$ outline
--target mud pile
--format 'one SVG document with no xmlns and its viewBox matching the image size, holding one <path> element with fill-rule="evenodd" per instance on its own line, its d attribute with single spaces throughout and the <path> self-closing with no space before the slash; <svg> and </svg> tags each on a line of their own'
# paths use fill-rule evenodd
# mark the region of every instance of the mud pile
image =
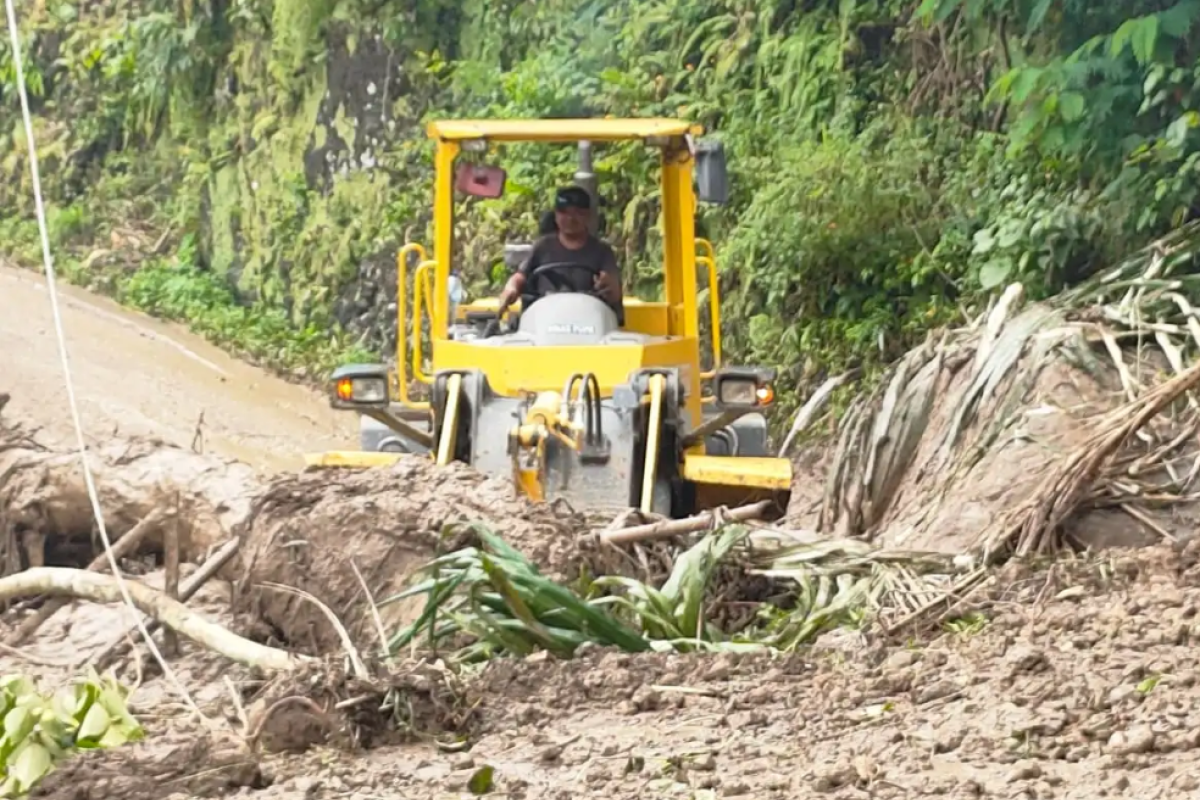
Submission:
<svg viewBox="0 0 1200 800">
<path fill-rule="evenodd" d="M 114 541 L 156 510 L 174 509 L 184 560 L 200 561 L 213 546 L 231 537 L 237 525 L 249 514 L 252 499 L 261 486 L 252 470 L 244 464 L 177 448 L 152 439 L 127 439 L 89 448 L 90 463 L 109 534 Z M 37 563 L 52 566 L 84 566 L 99 552 L 93 513 L 77 453 L 48 448 L 29 430 L 0 414 L 0 576 Z M 162 551 L 161 530 L 148 535 L 148 546 Z"/>
<path fill-rule="evenodd" d="M 377 650 L 378 639 L 371 606 L 376 603 L 385 629 L 391 634 L 420 614 L 420 600 L 378 605 L 405 587 L 412 573 L 440 554 L 472 543 L 471 523 L 483 524 L 527 555 L 549 575 L 569 574 L 582 557 L 576 543 L 586 520 L 566 508 L 531 503 L 517 496 L 510 480 L 485 477 L 463 464 L 437 469 L 429 460 L 413 457 L 386 469 L 363 471 L 316 471 L 275 479 L 257 499 L 241 530 L 244 540 L 238 578 L 241 591 L 240 609 L 269 626 L 273 635 L 292 649 L 314 652 L 336 651 L 341 647 L 337 632 L 322 611 L 309 601 L 262 585 L 269 582 L 304 589 L 329 606 L 364 649 Z"/>
</svg>

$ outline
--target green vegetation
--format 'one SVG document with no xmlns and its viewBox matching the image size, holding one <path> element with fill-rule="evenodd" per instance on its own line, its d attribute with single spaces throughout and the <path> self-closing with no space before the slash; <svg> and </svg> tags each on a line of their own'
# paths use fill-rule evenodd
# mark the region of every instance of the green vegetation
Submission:
<svg viewBox="0 0 1200 800">
<path fill-rule="evenodd" d="M 51 771 L 56 763 L 76 750 L 116 747 L 143 738 L 143 729 L 126 709 L 124 689 L 109 678 L 101 678 L 93 672 L 87 679 L 81 679 L 51 695 L 41 694 L 32 679 L 17 674 L 0 678 L 0 798 L 12 798 L 24 796 Z"/>
<path fill-rule="evenodd" d="M 836 0 L 616 0 L 610 3 L 507 0 L 200 0 L 96 5 L 49 0 L 23 12 L 29 79 L 59 252 L 66 273 L 158 313 L 190 320 L 209 336 L 280 366 L 323 368 L 356 346 L 385 351 L 392 255 L 405 238 L 427 240 L 430 169 L 422 122 L 432 116 L 681 115 L 702 122 L 726 142 L 737 183 L 730 206 L 704 209 L 699 227 L 718 246 L 730 357 L 780 366 L 783 384 L 799 387 L 855 364 L 871 376 L 936 326 L 978 309 L 994 289 L 1017 279 L 1034 298 L 1055 294 L 1191 219 L 1198 199 L 1200 160 L 1200 0 Z M 468 201 L 457 243 L 464 271 L 476 290 L 489 289 L 503 239 L 532 234 L 551 187 L 573 171 L 570 150 L 520 147 L 503 152 L 512 190 L 500 201 Z M 597 166 L 607 199 L 607 230 L 625 261 L 631 289 L 651 292 L 659 243 L 653 164 L 639 147 L 603 150 Z M 11 55 L 0 49 L 0 249 L 26 260 L 36 254 L 22 137 L 14 112 Z M 130 229 L 167 234 L 179 257 L 113 256 L 111 242 Z"/>
<path fill-rule="evenodd" d="M 948 560 L 932 554 L 887 552 L 858 541 L 823 538 L 780 530 L 755 533 L 743 525 L 729 525 L 711 533 L 674 558 L 671 572 L 659 589 L 635 579 L 613 575 L 581 578 L 571 586 L 562 586 L 543 575 L 533 563 L 491 531 L 475 525 L 481 545 L 453 552 L 430 563 L 407 590 L 383 601 L 382 606 L 422 595 L 427 600 L 421 616 L 386 642 L 390 653 L 422 641 L 435 651 L 449 649 L 452 663 L 470 663 L 501 655 L 525 656 L 542 649 L 565 659 L 586 643 L 632 651 L 723 652 L 790 651 L 813 642 L 824 632 L 839 627 L 857 628 L 868 620 L 911 612 L 911 599 L 933 590 L 953 569 Z M 781 603 L 765 602 L 729 621 L 725 599 L 737 602 L 747 581 L 774 579 Z"/>
</svg>

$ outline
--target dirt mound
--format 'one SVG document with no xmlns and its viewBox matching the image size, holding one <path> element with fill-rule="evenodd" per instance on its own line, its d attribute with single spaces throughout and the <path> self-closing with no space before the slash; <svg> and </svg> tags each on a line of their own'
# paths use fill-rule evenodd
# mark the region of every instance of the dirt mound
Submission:
<svg viewBox="0 0 1200 800">
<path fill-rule="evenodd" d="M 257 500 L 243 532 L 242 565 L 243 609 L 271 627 L 273 634 L 292 647 L 319 652 L 335 651 L 341 647 L 337 633 L 323 613 L 309 601 L 261 585 L 266 582 L 301 588 L 324 601 L 345 624 L 355 642 L 375 650 L 378 637 L 370 608 L 405 588 L 412 573 L 440 553 L 460 547 L 471 538 L 461 525 L 479 522 L 494 530 L 551 574 L 569 571 L 580 555 L 575 543 L 584 518 L 565 509 L 531 503 L 517 496 L 509 480 L 485 477 L 462 464 L 439 469 L 425 459 L 414 457 L 401 460 L 391 468 L 366 471 L 317 471 L 276 479 Z M 390 604 L 378 609 L 385 629 L 390 635 L 419 613 L 419 601 Z M 370 589 L 370 599 L 364 595 L 363 583 Z"/>
<path fill-rule="evenodd" d="M 159 800 L 173 796 L 220 797 L 243 787 L 262 788 L 265 784 L 257 759 L 249 753 L 243 742 L 232 736 L 215 735 L 200 728 L 193 728 L 188 736 L 186 727 L 176 724 L 167 736 L 155 736 L 166 731 L 149 729 L 147 742 L 114 750 L 103 750 L 81 753 L 68 759 L 44 779 L 29 796 L 59 800 L 107 800 L 118 797 L 128 800 Z"/>
<path fill-rule="evenodd" d="M 201 562 L 216 544 L 238 535 L 242 541 L 239 557 L 221 576 L 238 581 L 237 597 L 243 626 L 302 651 L 324 654 L 342 648 L 334 627 L 316 605 L 265 583 L 293 587 L 318 597 L 347 625 L 357 647 L 375 651 L 378 638 L 370 601 L 381 602 L 403 588 L 412 572 L 439 553 L 466 544 L 472 536 L 457 522 L 486 524 L 554 576 L 570 572 L 579 561 L 578 534 L 587 521 L 562 505 L 533 504 L 519 497 L 507 478 L 486 478 L 462 464 L 440 469 L 420 458 L 405 459 L 392 468 L 366 471 L 319 470 L 262 481 L 245 465 L 183 450 L 155 440 L 116 441 L 89 453 L 110 536 L 114 543 L 155 509 L 176 508 L 184 560 Z M 0 419 L 0 574 L 33 565 L 84 566 L 101 552 L 77 454 L 49 450 L 10 420 Z M 415 603 L 385 605 L 379 613 L 389 635 L 411 617 Z M 140 548 L 156 558 L 162 553 L 161 535 L 152 531 Z"/>
</svg>

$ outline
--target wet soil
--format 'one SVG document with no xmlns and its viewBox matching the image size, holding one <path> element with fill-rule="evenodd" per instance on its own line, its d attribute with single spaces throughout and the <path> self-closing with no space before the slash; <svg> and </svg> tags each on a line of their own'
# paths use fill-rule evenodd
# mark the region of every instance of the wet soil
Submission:
<svg viewBox="0 0 1200 800">
<path fill-rule="evenodd" d="M 216 797 L 229 792 L 265 800 L 470 796 L 468 781 L 490 766 L 495 796 L 542 798 L 740 797 L 1021 798 L 1185 797 L 1200 789 L 1200 689 L 1193 665 L 1200 628 L 1200 569 L 1192 549 L 1158 548 L 1041 571 L 1009 571 L 1007 583 L 985 603 L 987 621 L 983 628 L 890 642 L 850 634 L 834 645 L 784 657 L 640 655 L 593 651 L 567 663 L 541 658 L 496 661 L 467 681 L 460 702 L 474 711 L 468 749 L 451 753 L 419 740 L 421 719 L 414 719 L 418 742 L 357 751 L 319 745 L 302 754 L 250 754 L 216 736 L 197 746 L 197 728 L 171 716 L 150 717 L 148 743 L 67 762 L 44 786 L 41 797 L 97 799 L 118 788 L 128 798 Z M 206 747 L 187 768 L 167 769 L 184 747 Z M 206 700 L 214 716 L 232 716 L 229 702 L 213 692 Z"/>
<path fill-rule="evenodd" d="M 340 637 L 323 612 L 307 600 L 262 585 L 270 583 L 302 587 L 331 608 L 356 642 L 378 643 L 374 606 L 385 629 L 394 632 L 420 615 L 421 598 L 397 604 L 383 602 L 406 587 L 409 578 L 438 555 L 478 541 L 471 523 L 479 523 L 517 548 L 552 576 L 568 576 L 583 557 L 577 540 L 586 520 L 566 507 L 535 504 L 517 496 L 510 480 L 500 477 L 488 478 L 459 463 L 439 470 L 427 459 L 412 457 L 384 470 L 317 472 L 277 477 L 258 497 L 242 530 L 240 610 L 250 619 L 267 625 L 280 644 L 315 655 L 341 649 Z"/>
</svg>

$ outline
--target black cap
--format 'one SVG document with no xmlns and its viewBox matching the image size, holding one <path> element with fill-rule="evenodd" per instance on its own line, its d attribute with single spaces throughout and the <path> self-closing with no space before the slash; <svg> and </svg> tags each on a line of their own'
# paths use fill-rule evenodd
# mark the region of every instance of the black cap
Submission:
<svg viewBox="0 0 1200 800">
<path fill-rule="evenodd" d="M 554 207 L 556 211 L 561 211 L 569 208 L 590 209 L 591 205 L 591 198 L 587 191 L 581 187 L 575 186 L 568 186 L 558 190 L 556 194 Z"/>
</svg>

